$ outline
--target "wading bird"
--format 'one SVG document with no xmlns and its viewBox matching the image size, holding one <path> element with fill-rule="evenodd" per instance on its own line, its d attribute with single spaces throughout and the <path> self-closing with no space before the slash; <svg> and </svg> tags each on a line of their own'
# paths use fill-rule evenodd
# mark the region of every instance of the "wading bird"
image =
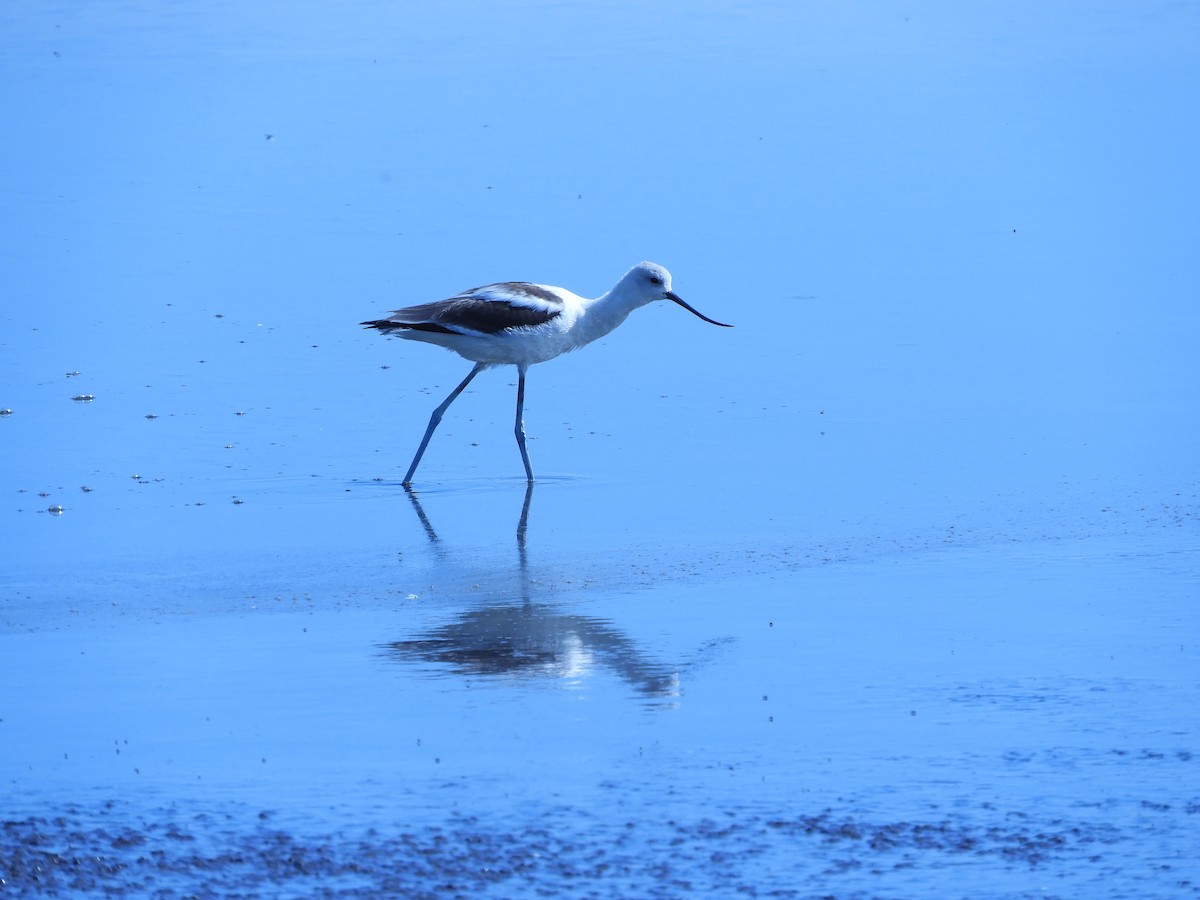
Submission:
<svg viewBox="0 0 1200 900">
<path fill-rule="evenodd" d="M 603 337 L 621 324 L 634 309 L 659 300 L 670 300 L 707 322 L 724 327 L 733 327 L 706 317 L 673 293 L 670 273 L 660 265 L 643 261 L 629 270 L 609 292 L 590 300 L 562 288 L 524 282 L 502 282 L 468 290 L 447 299 L 397 310 L 386 318 L 359 323 L 388 335 L 437 344 L 476 363 L 466 377 L 435 410 L 402 484 L 408 488 L 442 415 L 479 372 L 495 365 L 515 365 L 518 371 L 515 435 L 529 483 L 535 479 L 526 448 L 523 412 L 526 373 L 530 365 L 546 361 Z"/>
</svg>

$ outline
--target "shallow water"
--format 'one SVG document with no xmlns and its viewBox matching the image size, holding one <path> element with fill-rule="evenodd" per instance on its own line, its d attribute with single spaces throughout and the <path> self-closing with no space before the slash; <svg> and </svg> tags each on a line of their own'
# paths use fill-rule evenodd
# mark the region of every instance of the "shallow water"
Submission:
<svg viewBox="0 0 1200 900">
<path fill-rule="evenodd" d="M 392 895 L 1189 897 L 1199 893 L 1197 471 L 1197 216 L 1196 12 L 1168 5 L 962 11 L 937 5 L 835 12 L 773 4 L 619 7 L 597 4 L 293 7 L 287 15 L 216 3 L 184 8 L 73 6 L 9 10 L 0 33 L 3 105 L 0 348 L 0 529 L 0 892 L 156 896 Z M 514 373 L 486 372 L 450 410 L 409 493 L 398 485 L 431 409 L 470 368 L 453 355 L 360 331 L 358 321 L 488 281 L 529 278 L 596 296 L 642 257 L 668 264 L 683 298 L 736 329 L 714 329 L 672 307 L 645 308 L 598 345 L 531 370 L 525 416 L 538 483 L 527 491 L 511 432 Z"/>
</svg>

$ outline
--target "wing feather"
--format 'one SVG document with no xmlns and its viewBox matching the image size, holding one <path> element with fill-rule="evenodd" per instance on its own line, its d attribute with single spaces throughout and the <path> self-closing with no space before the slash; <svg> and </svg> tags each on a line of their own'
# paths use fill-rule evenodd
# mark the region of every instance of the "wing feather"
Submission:
<svg viewBox="0 0 1200 900">
<path fill-rule="evenodd" d="M 498 333 L 510 329 L 542 325 L 562 313 L 563 301 L 553 290 L 544 286 L 523 282 L 506 282 L 474 288 L 445 300 L 399 309 L 385 319 L 368 321 L 360 324 L 386 332 L 401 330 L 418 330 L 454 334 L 482 335 Z"/>
</svg>

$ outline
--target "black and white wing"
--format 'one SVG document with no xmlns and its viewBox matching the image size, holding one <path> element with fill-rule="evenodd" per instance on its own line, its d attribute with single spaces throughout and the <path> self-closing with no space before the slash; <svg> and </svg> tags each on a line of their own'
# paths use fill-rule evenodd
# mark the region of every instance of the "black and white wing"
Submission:
<svg viewBox="0 0 1200 900">
<path fill-rule="evenodd" d="M 562 298 L 550 287 L 525 282 L 507 282 L 473 288 L 445 300 L 399 309 L 386 319 L 367 321 L 360 324 L 388 333 L 409 330 L 472 336 L 491 335 L 510 329 L 534 327 L 548 322 L 561 314 L 564 306 Z"/>
</svg>

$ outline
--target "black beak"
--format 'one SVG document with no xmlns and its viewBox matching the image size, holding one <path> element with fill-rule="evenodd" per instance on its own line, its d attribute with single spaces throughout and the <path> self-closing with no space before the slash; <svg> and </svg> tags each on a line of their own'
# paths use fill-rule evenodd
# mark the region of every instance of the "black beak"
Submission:
<svg viewBox="0 0 1200 900">
<path fill-rule="evenodd" d="M 723 327 L 732 327 L 734 326 L 716 321 L 702 314 L 686 302 L 672 291 L 667 291 L 664 295 L 665 298 L 671 300 L 698 317 L 709 323 Z"/>
</svg>

